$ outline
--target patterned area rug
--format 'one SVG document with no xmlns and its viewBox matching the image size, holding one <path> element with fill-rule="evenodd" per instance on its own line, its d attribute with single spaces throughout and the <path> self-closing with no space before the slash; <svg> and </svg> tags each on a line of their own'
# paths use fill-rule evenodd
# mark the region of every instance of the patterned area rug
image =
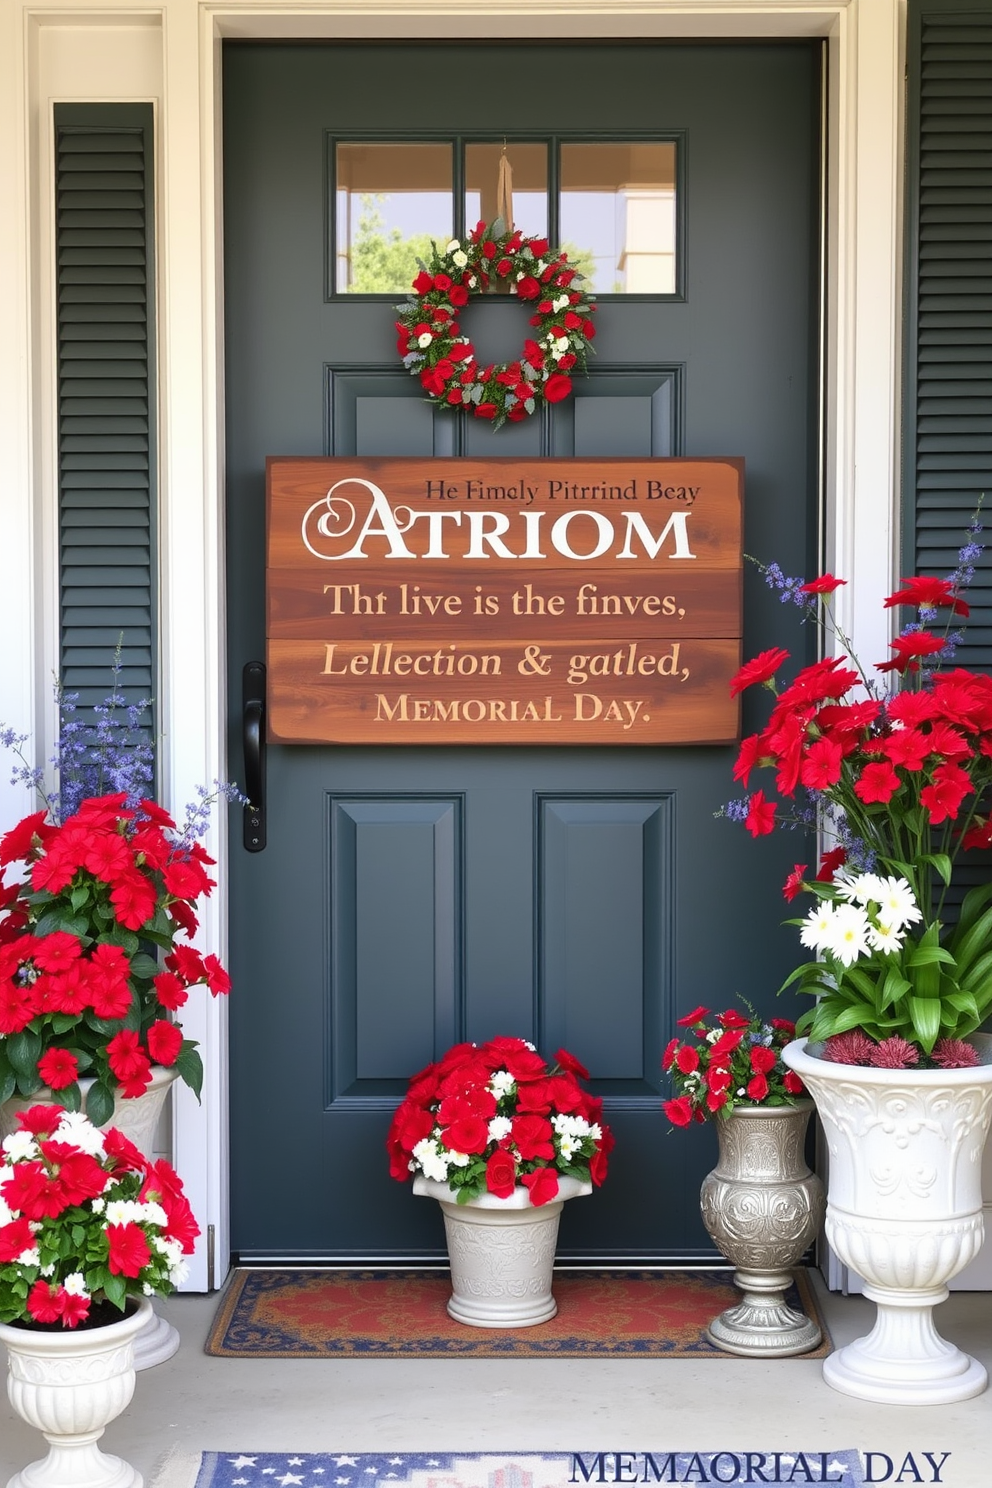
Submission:
<svg viewBox="0 0 992 1488">
<path fill-rule="evenodd" d="M 662 1272 L 559 1272 L 553 1285 L 559 1314 L 547 1323 L 515 1330 L 473 1328 L 451 1320 L 445 1309 L 450 1290 L 447 1272 L 330 1271 L 239 1269 L 223 1297 L 206 1346 L 206 1353 L 220 1357 L 319 1358 L 557 1357 L 730 1358 L 705 1338 L 706 1325 L 740 1298 L 729 1271 Z M 821 1325 L 825 1342 L 804 1357 L 825 1358 L 831 1346 L 806 1273 L 797 1270 L 789 1301 Z"/>
</svg>

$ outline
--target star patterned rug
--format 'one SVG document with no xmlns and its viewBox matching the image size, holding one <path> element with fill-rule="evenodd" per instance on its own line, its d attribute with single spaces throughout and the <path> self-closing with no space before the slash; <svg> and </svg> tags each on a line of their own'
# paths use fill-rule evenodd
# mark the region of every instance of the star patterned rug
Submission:
<svg viewBox="0 0 992 1488">
<path fill-rule="evenodd" d="M 172 1459 L 152 1488 L 559 1488 L 628 1482 L 750 1484 L 831 1484 L 838 1488 L 863 1488 L 865 1481 L 858 1451 L 740 1450 L 706 1451 L 653 1450 L 624 1452 L 352 1453 L 288 1453 L 208 1452 L 182 1461 Z"/>
<path fill-rule="evenodd" d="M 653 1272 L 558 1271 L 553 1285 L 559 1314 L 547 1323 L 515 1330 L 473 1328 L 450 1319 L 445 1308 L 451 1289 L 447 1272 L 316 1271 L 285 1269 L 238 1269 L 222 1299 L 206 1345 L 206 1354 L 220 1357 L 317 1358 L 558 1357 L 733 1358 L 706 1339 L 706 1325 L 741 1299 L 728 1270 Z M 788 1300 L 820 1324 L 825 1341 L 803 1357 L 824 1358 L 831 1346 L 810 1282 L 800 1269 Z"/>
</svg>

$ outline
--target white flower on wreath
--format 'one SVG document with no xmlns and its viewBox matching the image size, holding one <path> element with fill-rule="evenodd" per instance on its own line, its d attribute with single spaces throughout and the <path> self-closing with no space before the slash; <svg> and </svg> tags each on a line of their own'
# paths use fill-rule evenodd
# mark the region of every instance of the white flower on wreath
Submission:
<svg viewBox="0 0 992 1488">
<path fill-rule="evenodd" d="M 456 267 L 461 269 L 465 268 L 468 262 L 468 258 L 463 250 L 459 249 L 452 253 L 452 260 Z"/>
<path fill-rule="evenodd" d="M 425 349 L 431 345 L 433 338 L 430 332 L 424 332 L 419 335 L 417 339 L 418 348 Z"/>
</svg>

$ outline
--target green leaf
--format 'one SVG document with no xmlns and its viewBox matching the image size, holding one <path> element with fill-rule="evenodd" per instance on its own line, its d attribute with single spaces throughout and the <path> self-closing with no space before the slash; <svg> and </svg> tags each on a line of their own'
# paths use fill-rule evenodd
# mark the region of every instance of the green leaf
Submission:
<svg viewBox="0 0 992 1488">
<path fill-rule="evenodd" d="M 131 959 L 131 975 L 137 979 L 148 980 L 158 974 L 161 969 L 158 961 L 141 951 Z"/>
<path fill-rule="evenodd" d="M 982 954 L 972 966 L 965 976 L 961 977 L 961 985 L 971 990 L 976 990 L 984 983 L 992 978 L 992 949 Z"/>
<path fill-rule="evenodd" d="M 957 926 L 957 935 L 962 936 L 969 930 L 976 921 L 981 913 L 983 907 L 992 897 L 992 880 L 988 883 L 981 884 L 969 890 L 964 897 L 958 919 Z"/>
<path fill-rule="evenodd" d="M 920 941 L 914 948 L 905 955 L 904 964 L 908 967 L 925 967 L 939 963 L 944 964 L 955 965 L 955 956 L 949 951 L 935 944 L 929 944 L 925 941 Z"/>
<path fill-rule="evenodd" d="M 917 1039 L 929 1055 L 940 1030 L 941 1002 L 935 997 L 923 997 L 912 995 L 908 998 L 907 1005 Z"/>
<path fill-rule="evenodd" d="M 98 1078 L 89 1090 L 86 1101 L 86 1114 L 95 1126 L 101 1126 L 110 1120 L 113 1114 L 114 1106 L 114 1093 L 108 1085 Z"/>
<path fill-rule="evenodd" d="M 203 1070 L 202 1061 L 194 1041 L 184 1040 L 180 1048 L 179 1054 L 175 1062 L 175 1066 L 180 1076 L 193 1091 L 199 1101 L 203 1080 Z"/>
<path fill-rule="evenodd" d="M 883 1010 L 902 999 L 911 989 L 912 984 L 894 967 L 887 972 L 882 988 L 880 1005 Z"/>
<path fill-rule="evenodd" d="M 76 915 L 68 908 L 60 904 L 48 911 L 38 920 L 35 933 L 39 938 L 57 931 L 64 931 L 74 935 L 88 944 L 92 938 L 89 934 L 89 923 L 86 917 Z"/>
<path fill-rule="evenodd" d="M 79 910 L 86 903 L 90 896 L 90 890 L 88 885 L 81 885 L 71 890 L 70 900 L 73 911 Z"/>
<path fill-rule="evenodd" d="M 54 1036 L 62 1035 L 77 1026 L 80 1020 L 78 1014 L 56 1013 L 50 1016 L 50 1028 Z"/>
<path fill-rule="evenodd" d="M 815 1013 L 810 1029 L 810 1042 L 818 1042 L 835 1034 L 865 1025 L 865 1009 L 863 1005 L 843 1007 L 839 1009 L 829 1009 L 826 1003 L 821 1003 Z"/>
<path fill-rule="evenodd" d="M 945 853 L 924 854 L 919 861 L 932 866 L 938 874 L 946 886 L 950 884 L 952 872 L 952 862 L 950 857 Z"/>
<path fill-rule="evenodd" d="M 25 1029 L 10 1036 L 6 1042 L 7 1055 L 10 1065 L 19 1075 L 35 1075 L 37 1062 L 42 1052 L 42 1040 L 39 1034 Z"/>
<path fill-rule="evenodd" d="M 125 1277 L 109 1274 L 103 1288 L 105 1295 L 109 1301 L 123 1311 L 126 1300 L 126 1282 Z"/>
<path fill-rule="evenodd" d="M 14 1071 L 5 1062 L 0 1068 L 0 1106 L 13 1096 L 16 1086 L 16 1077 Z"/>
<path fill-rule="evenodd" d="M 988 942 L 992 927 L 992 906 L 962 935 L 955 935 L 952 941 L 955 956 L 962 975 L 966 973 L 973 960 L 981 954 Z"/>
</svg>

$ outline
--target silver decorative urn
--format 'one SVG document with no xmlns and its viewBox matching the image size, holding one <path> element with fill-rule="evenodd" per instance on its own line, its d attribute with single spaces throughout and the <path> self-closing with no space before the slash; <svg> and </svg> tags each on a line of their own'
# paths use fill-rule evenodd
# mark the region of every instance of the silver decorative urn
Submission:
<svg viewBox="0 0 992 1488">
<path fill-rule="evenodd" d="M 728 1118 L 715 1120 L 719 1144 L 719 1162 L 701 1184 L 701 1208 L 704 1225 L 719 1249 L 736 1267 L 734 1280 L 744 1297 L 710 1324 L 707 1335 L 719 1348 L 736 1354 L 760 1357 L 776 1357 L 804 1353 L 818 1346 L 822 1335 L 816 1323 L 786 1303 L 785 1295 L 792 1282 L 792 1269 L 814 1238 L 823 1221 L 826 1200 L 822 1182 L 809 1169 L 804 1160 L 805 1133 L 814 1105 L 809 1099 L 788 1107 L 738 1106 Z"/>
</svg>

